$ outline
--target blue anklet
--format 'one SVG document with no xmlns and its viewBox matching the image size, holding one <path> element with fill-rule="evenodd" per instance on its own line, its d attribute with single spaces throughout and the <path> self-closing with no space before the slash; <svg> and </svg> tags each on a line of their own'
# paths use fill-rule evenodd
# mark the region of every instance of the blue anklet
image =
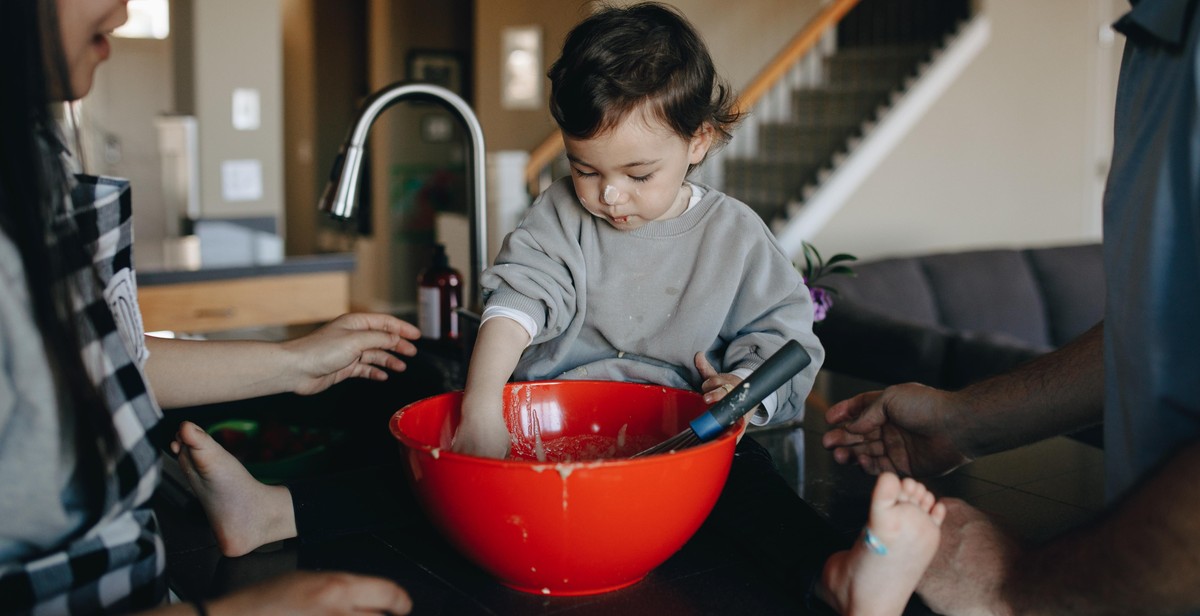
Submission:
<svg viewBox="0 0 1200 616">
<path fill-rule="evenodd" d="M 888 551 L 887 548 L 879 538 L 874 535 L 869 527 L 864 529 L 864 534 L 863 539 L 868 548 L 874 553 L 880 555 L 886 555 Z"/>
</svg>

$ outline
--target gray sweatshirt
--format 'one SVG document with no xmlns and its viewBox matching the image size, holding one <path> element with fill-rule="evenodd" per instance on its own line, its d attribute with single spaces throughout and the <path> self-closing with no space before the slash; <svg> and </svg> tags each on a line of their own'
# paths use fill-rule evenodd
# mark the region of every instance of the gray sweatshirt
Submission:
<svg viewBox="0 0 1200 616">
<path fill-rule="evenodd" d="M 825 353 L 813 331 L 813 303 L 801 276 L 760 217 L 745 204 L 708 187 L 699 202 L 677 218 L 649 223 L 633 231 L 621 231 L 588 213 L 579 203 L 569 177 L 547 188 L 503 244 L 494 264 L 480 276 L 487 307 L 498 306 L 526 313 L 539 328 L 513 374 L 516 381 L 555 378 L 633 381 L 696 390 L 702 381 L 694 365 L 694 353 L 703 350 L 718 373 L 755 368 L 789 339 L 797 339 L 813 358 L 810 365 L 776 393 L 778 405 L 771 422 L 787 421 L 800 413 Z"/>
</svg>

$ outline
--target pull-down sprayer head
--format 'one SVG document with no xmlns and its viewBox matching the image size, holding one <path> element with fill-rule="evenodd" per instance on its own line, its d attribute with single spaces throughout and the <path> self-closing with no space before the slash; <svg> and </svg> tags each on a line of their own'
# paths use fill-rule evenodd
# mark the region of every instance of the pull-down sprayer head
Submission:
<svg viewBox="0 0 1200 616">
<path fill-rule="evenodd" d="M 481 127 L 474 113 L 463 99 L 446 88 L 430 84 L 416 83 L 397 83 L 384 88 L 367 100 L 353 125 L 334 163 L 330 178 L 319 203 L 319 209 L 339 219 L 347 220 L 355 217 L 360 179 L 367 137 L 372 125 L 383 111 L 395 104 L 407 100 L 418 100 L 438 103 L 457 117 L 467 128 L 471 141 L 470 187 L 474 196 L 468 206 L 472 214 L 470 222 L 473 244 L 471 248 L 471 271 L 473 283 L 468 307 L 479 301 L 479 275 L 487 265 L 486 180 L 486 151 Z"/>
</svg>

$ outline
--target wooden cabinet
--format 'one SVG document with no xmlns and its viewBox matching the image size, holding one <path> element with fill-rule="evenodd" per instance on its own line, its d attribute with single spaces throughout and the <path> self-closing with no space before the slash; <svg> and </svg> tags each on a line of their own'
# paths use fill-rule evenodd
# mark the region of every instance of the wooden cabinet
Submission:
<svg viewBox="0 0 1200 616">
<path fill-rule="evenodd" d="M 269 275 L 165 284 L 139 285 L 138 298 L 146 331 L 208 332 L 228 329 L 272 325 L 283 325 L 327 321 L 349 310 L 349 271 L 333 271 Z"/>
</svg>

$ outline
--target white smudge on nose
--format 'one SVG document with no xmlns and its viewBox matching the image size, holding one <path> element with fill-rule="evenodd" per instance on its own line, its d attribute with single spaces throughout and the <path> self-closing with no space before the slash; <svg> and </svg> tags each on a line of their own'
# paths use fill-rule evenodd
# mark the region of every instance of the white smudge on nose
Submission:
<svg viewBox="0 0 1200 616">
<path fill-rule="evenodd" d="M 606 185 L 606 186 L 602 195 L 602 199 L 605 204 L 612 205 L 616 202 L 620 194 L 617 188 L 611 185 Z"/>
</svg>

